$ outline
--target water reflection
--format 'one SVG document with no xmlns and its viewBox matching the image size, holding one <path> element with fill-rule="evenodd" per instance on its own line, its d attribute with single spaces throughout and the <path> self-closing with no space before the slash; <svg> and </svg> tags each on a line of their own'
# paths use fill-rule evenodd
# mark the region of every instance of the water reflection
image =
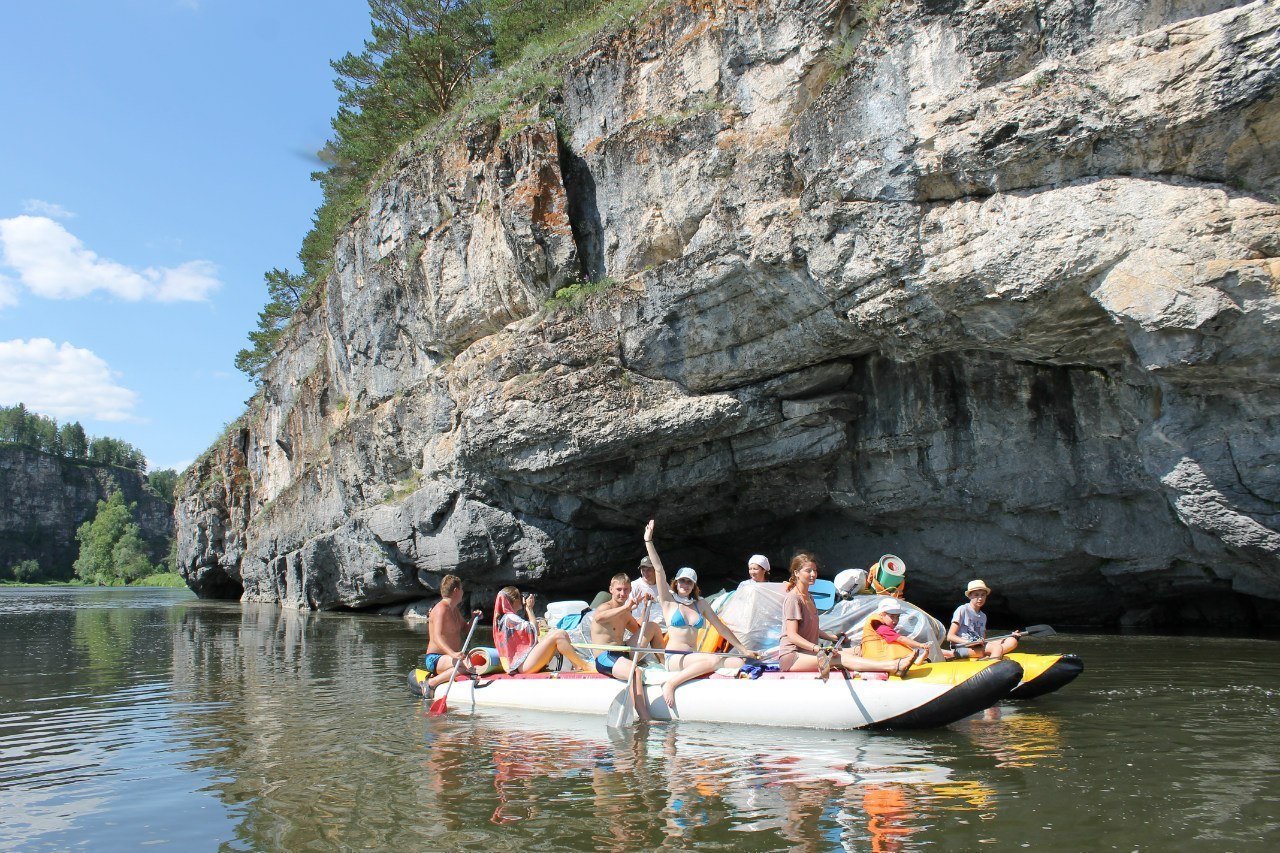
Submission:
<svg viewBox="0 0 1280 853">
<path fill-rule="evenodd" d="M 511 829 L 527 823 L 526 832 L 543 839 L 550 823 L 576 817 L 590 833 L 590 848 L 614 850 L 726 845 L 734 833 L 751 833 L 769 849 L 820 850 L 862 844 L 881 851 L 902 850 L 904 843 L 934 822 L 940 809 L 976 812 L 989 806 L 997 794 L 979 775 L 965 776 L 939 760 L 946 752 L 891 736 L 856 733 L 832 734 L 745 728 L 723 729 L 684 724 L 640 726 L 622 732 L 607 730 L 599 718 L 512 711 L 498 716 L 423 718 L 433 813 L 460 817 L 471 807 L 486 813 L 489 825 Z M 491 791 L 475 784 L 488 774 Z"/>
</svg>

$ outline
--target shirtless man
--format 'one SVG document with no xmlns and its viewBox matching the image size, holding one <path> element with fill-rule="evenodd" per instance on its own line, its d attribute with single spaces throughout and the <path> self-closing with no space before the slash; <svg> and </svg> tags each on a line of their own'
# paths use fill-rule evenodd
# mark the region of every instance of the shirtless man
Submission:
<svg viewBox="0 0 1280 853">
<path fill-rule="evenodd" d="M 609 589 L 610 599 L 596 608 L 592 614 L 591 629 L 592 644 L 601 645 L 624 645 L 628 631 L 635 634 L 635 644 L 640 647 L 652 647 L 660 641 L 661 629 L 650 621 L 642 637 L 638 634 L 641 624 L 632 613 L 632 608 L 640 604 L 647 606 L 648 601 L 634 602 L 631 596 L 632 584 L 627 574 L 617 574 L 611 579 Z M 629 679 L 633 665 L 627 653 L 606 650 L 597 655 L 594 662 L 598 672 L 625 681 Z"/>
<path fill-rule="evenodd" d="M 429 615 L 429 643 L 426 653 L 425 664 L 430 677 L 426 684 L 432 688 L 449 680 L 457 663 L 463 664 L 460 672 L 468 672 L 461 647 L 464 640 L 464 628 L 466 624 L 459 608 L 463 597 L 462 581 L 456 575 L 448 574 L 442 580 L 440 586 L 441 599 L 432 609 Z M 481 616 L 481 611 L 475 610 L 473 616 Z"/>
</svg>

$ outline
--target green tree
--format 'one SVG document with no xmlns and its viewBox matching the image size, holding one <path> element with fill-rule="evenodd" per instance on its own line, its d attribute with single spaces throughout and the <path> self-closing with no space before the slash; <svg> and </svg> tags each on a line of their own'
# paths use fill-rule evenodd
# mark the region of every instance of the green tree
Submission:
<svg viewBox="0 0 1280 853">
<path fill-rule="evenodd" d="M 37 560 L 29 559 L 20 562 L 12 567 L 9 571 L 14 580 L 24 583 L 34 583 L 42 579 L 42 570 Z"/>
<path fill-rule="evenodd" d="M 147 474 L 147 482 L 153 491 L 168 503 L 173 504 L 179 474 L 175 469 L 169 469 L 161 469 Z"/>
<path fill-rule="evenodd" d="M 132 523 L 126 526 L 123 534 L 113 547 L 111 552 L 112 568 L 115 577 L 127 583 L 136 581 L 146 577 L 158 570 L 148 559 L 146 545 L 142 538 L 139 526 Z"/>
<path fill-rule="evenodd" d="M 95 519 L 83 523 L 77 531 L 76 538 L 80 545 L 79 555 L 73 565 L 76 576 L 89 583 L 104 585 L 149 575 L 155 569 L 148 563 L 145 570 L 140 574 L 139 554 L 142 562 L 146 562 L 146 552 L 138 525 L 133 520 L 134 505 L 126 504 L 122 492 L 115 492 L 105 501 L 98 501 Z"/>
<path fill-rule="evenodd" d="M 296 275 L 286 270 L 274 268 L 264 275 L 270 300 L 259 314 L 258 328 L 249 334 L 250 347 L 240 350 L 235 357 L 235 366 L 251 378 L 258 378 L 273 356 L 275 346 L 294 313 L 308 294 L 311 280 L 306 274 Z"/>
<path fill-rule="evenodd" d="M 88 449 L 88 441 L 82 425 L 78 422 L 71 422 L 62 426 L 59 431 L 59 435 L 63 453 L 67 456 L 74 459 L 83 459 L 87 457 Z"/>
<path fill-rule="evenodd" d="M 603 0 L 489 0 L 488 5 L 493 36 L 493 54 L 496 65 L 505 66 L 518 59 L 529 43 L 556 31 L 583 14 L 602 5 Z"/>
</svg>

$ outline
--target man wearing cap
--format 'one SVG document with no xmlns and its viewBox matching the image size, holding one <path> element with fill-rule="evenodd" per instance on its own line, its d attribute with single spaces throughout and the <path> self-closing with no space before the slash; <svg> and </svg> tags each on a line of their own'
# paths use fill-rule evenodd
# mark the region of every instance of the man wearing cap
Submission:
<svg viewBox="0 0 1280 853">
<path fill-rule="evenodd" d="M 633 604 L 632 613 L 637 622 L 644 623 L 647 610 L 649 621 L 665 632 L 666 626 L 661 607 L 657 601 L 658 595 L 655 570 L 651 560 L 647 556 L 640 561 L 639 567 L 640 577 L 632 581 L 631 600 Z"/>
<path fill-rule="evenodd" d="M 980 578 L 969 582 L 965 591 L 969 601 L 957 608 L 952 617 L 947 636 L 948 641 L 952 643 L 957 657 L 1001 659 L 1005 655 L 1017 648 L 1017 638 L 1022 632 L 1014 632 L 1014 636 L 998 641 L 986 642 L 987 628 L 987 615 L 981 611 L 991 591 Z"/>
<path fill-rule="evenodd" d="M 751 556 L 748 562 L 748 571 L 750 580 L 757 583 L 763 583 L 767 581 L 771 567 L 770 562 L 766 556 L 759 554 Z"/>
</svg>

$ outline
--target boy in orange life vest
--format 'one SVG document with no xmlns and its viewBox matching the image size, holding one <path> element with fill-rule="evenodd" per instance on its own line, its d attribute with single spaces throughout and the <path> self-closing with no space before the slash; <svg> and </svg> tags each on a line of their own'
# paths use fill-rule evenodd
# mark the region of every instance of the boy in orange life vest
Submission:
<svg viewBox="0 0 1280 853">
<path fill-rule="evenodd" d="M 867 620 L 863 627 L 861 655 L 874 660 L 895 660 L 911 656 L 913 664 L 928 659 L 929 646 L 899 634 L 896 630 L 902 611 L 902 606 L 897 600 L 887 599 L 881 601 L 876 610 Z"/>
</svg>

